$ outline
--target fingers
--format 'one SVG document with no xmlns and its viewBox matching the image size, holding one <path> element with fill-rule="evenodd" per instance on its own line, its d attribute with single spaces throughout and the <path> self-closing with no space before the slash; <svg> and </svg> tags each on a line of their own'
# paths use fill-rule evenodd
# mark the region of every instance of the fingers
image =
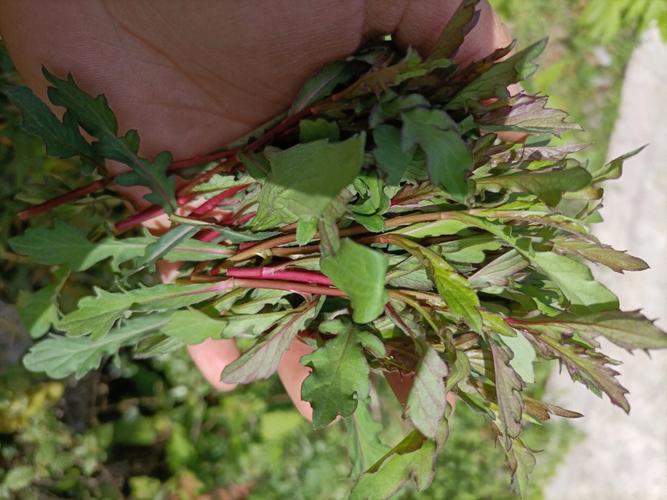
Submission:
<svg viewBox="0 0 667 500">
<path fill-rule="evenodd" d="M 405 9 L 394 34 L 396 41 L 401 45 L 415 47 L 421 54 L 428 54 L 434 47 L 443 29 L 459 5 L 460 0 L 425 0 L 423 1 L 408 1 Z M 455 59 L 460 64 L 465 64 L 482 58 L 490 54 L 497 49 L 509 45 L 512 39 L 508 29 L 500 20 L 489 4 L 487 0 L 482 0 L 479 6 L 481 13 L 477 24 L 466 38 Z"/>
<path fill-rule="evenodd" d="M 199 344 L 188 346 L 188 351 L 193 360 L 200 371 L 211 385 L 218 391 L 225 392 L 233 390 L 237 385 L 223 383 L 220 378 L 223 369 L 229 364 L 238 358 L 240 354 L 233 340 L 217 340 L 209 339 Z"/>
<path fill-rule="evenodd" d="M 302 356 L 309 354 L 313 351 L 310 347 L 298 340 L 294 340 L 286 353 L 282 357 L 278 370 L 278 374 L 285 389 L 298 411 L 308 420 L 312 422 L 312 409 L 309 403 L 301 400 L 301 388 L 304 380 L 311 372 L 310 368 L 301 365 L 299 361 Z"/>
</svg>

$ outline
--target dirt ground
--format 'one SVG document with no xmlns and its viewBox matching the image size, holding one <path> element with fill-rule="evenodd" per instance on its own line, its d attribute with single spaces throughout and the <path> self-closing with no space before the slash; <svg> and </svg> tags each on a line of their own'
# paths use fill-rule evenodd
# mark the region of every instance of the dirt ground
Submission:
<svg viewBox="0 0 667 500">
<path fill-rule="evenodd" d="M 647 143 L 648 147 L 642 154 L 628 162 L 622 180 L 608 186 L 603 214 L 606 220 L 596 231 L 602 241 L 640 257 L 650 264 L 652 270 L 623 276 L 609 272 L 600 272 L 600 276 L 619 297 L 624 310 L 642 309 L 649 318 L 658 319 L 658 325 L 667 330 L 667 45 L 662 42 L 656 28 L 645 34 L 628 67 L 619 117 L 610 146 L 609 158 L 613 158 Z M 629 400 L 632 407 L 630 415 L 598 398 L 579 384 L 573 385 L 565 373 L 554 376 L 550 383 L 551 400 L 587 415 L 573 424 L 586 435 L 571 451 L 547 490 L 547 500 L 663 500 L 667 499 L 667 351 L 652 353 L 652 362 L 644 353 L 638 352 L 633 355 L 612 346 L 605 346 L 605 350 L 624 363 L 620 368 L 622 384 L 630 390 Z"/>
</svg>

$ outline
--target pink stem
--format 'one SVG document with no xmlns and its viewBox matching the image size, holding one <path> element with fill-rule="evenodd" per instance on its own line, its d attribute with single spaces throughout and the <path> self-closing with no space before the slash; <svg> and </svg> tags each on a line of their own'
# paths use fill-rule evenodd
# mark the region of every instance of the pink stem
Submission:
<svg viewBox="0 0 667 500">
<path fill-rule="evenodd" d="M 232 278 L 218 283 L 211 287 L 201 292 L 202 293 L 221 291 L 236 288 L 270 289 L 283 290 L 303 294 L 319 295 L 343 297 L 348 296 L 344 292 L 338 289 L 292 282 L 288 281 L 278 281 L 255 279 L 244 279 Z"/>
<path fill-rule="evenodd" d="M 290 281 L 316 284 L 326 286 L 333 286 L 331 280 L 325 276 L 319 273 L 308 271 L 287 271 L 279 268 L 265 267 L 259 267 L 257 268 L 229 268 L 226 272 L 227 276 L 235 278 L 261 279 Z"/>
</svg>

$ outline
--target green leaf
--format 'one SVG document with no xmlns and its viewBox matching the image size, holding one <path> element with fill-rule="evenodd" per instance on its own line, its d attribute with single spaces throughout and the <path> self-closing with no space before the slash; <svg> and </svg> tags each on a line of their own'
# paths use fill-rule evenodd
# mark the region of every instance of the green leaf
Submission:
<svg viewBox="0 0 667 500">
<path fill-rule="evenodd" d="M 45 372 L 49 377 L 60 379 L 73 375 L 80 380 L 86 373 L 99 367 L 103 356 L 115 354 L 122 347 L 134 343 L 145 335 L 161 328 L 167 323 L 168 318 L 161 315 L 149 315 L 131 319 L 124 325 L 116 329 L 108 335 L 102 338 L 95 339 L 91 337 L 52 337 L 42 341 L 32 347 L 23 360 L 24 364 L 28 370 L 36 372 Z"/>
<path fill-rule="evenodd" d="M 38 227 L 29 228 L 23 235 L 15 237 L 9 240 L 10 247 L 17 253 L 28 256 L 35 262 L 39 264 L 50 265 L 64 264 L 74 271 L 86 270 L 96 263 L 110 255 L 104 251 L 100 252 L 94 244 L 90 243 L 84 234 L 76 228 L 62 221 L 56 220 L 54 228 Z"/>
<path fill-rule="evenodd" d="M 618 251 L 609 246 L 592 241 L 580 239 L 572 239 L 558 238 L 553 241 L 553 251 L 560 254 L 573 255 L 585 258 L 590 261 L 602 264 L 617 272 L 621 273 L 625 270 L 632 271 L 641 271 L 650 268 L 645 261 L 627 254 L 626 252 Z"/>
<path fill-rule="evenodd" d="M 467 177 L 473 166 L 473 159 L 471 151 L 456 130 L 456 124 L 443 111 L 419 108 L 403 113 L 402 146 L 404 151 L 408 151 L 417 143 L 427 155 L 427 165 L 432 183 L 442 188 L 450 194 L 453 199 L 461 203 L 465 203 L 468 197 L 469 191 Z"/>
<path fill-rule="evenodd" d="M 32 338 L 39 338 L 48 333 L 52 325 L 59 320 L 58 310 L 55 298 L 57 295 L 57 290 L 55 285 L 49 285 L 31 294 L 21 294 L 19 297 L 19 314 L 22 324 L 26 329 Z"/>
<path fill-rule="evenodd" d="M 447 403 L 444 378 L 448 373 L 447 366 L 436 350 L 429 346 L 420 360 L 416 368 L 414 381 L 408 397 L 406 413 L 417 429 L 428 438 L 434 439 L 437 434 L 440 424 L 444 416 Z"/>
<path fill-rule="evenodd" d="M 351 500 L 383 500 L 389 498 L 399 490 L 409 479 L 413 479 L 418 491 L 423 491 L 430 486 L 434 476 L 435 461 L 448 436 L 448 429 L 447 420 L 442 421 L 436 441 L 426 439 L 418 430 L 413 431 L 362 475 L 354 486 L 350 496 Z"/>
<path fill-rule="evenodd" d="M 494 252 L 498 250 L 502 247 L 502 243 L 490 235 L 483 234 L 469 237 L 463 237 L 459 239 L 441 244 L 440 248 L 446 260 L 450 262 L 473 264 L 481 264 L 486 260 L 487 256 L 485 252 Z"/>
<path fill-rule="evenodd" d="M 69 275 L 69 269 L 58 269 L 54 274 L 54 282 L 47 286 L 30 295 L 21 294 L 19 297 L 19 316 L 23 325 L 27 330 L 32 338 L 39 338 L 46 334 L 59 319 L 57 301 L 60 290 Z"/>
<path fill-rule="evenodd" d="M 573 259 L 550 252 L 530 252 L 525 255 L 558 286 L 572 305 L 575 312 L 595 311 L 617 309 L 619 305 L 616 296 L 603 285 L 595 280 L 589 268 L 584 264 Z"/>
<path fill-rule="evenodd" d="M 594 185 L 604 181 L 618 179 L 622 174 L 625 161 L 641 153 L 648 145 L 643 146 L 618 157 L 606 164 L 598 167 L 590 167 L 589 170 L 593 178 Z"/>
<path fill-rule="evenodd" d="M 271 170 L 269 177 L 260 194 L 257 215 L 253 221 L 253 228 L 257 231 L 295 222 L 302 218 L 318 218 L 340 192 L 354 180 L 359 173 L 364 160 L 365 135 L 361 134 L 339 143 L 330 143 L 326 141 L 318 141 L 298 145 L 270 156 Z"/>
<path fill-rule="evenodd" d="M 518 438 L 522 430 L 522 416 L 524 404 L 521 393 L 526 385 L 510 365 L 511 355 L 504 347 L 494 341 L 489 342 L 490 347 L 493 358 L 497 404 L 499 409 L 499 420 L 498 424 L 502 434 L 501 442 L 506 450 L 511 450 L 514 440 Z"/>
<path fill-rule="evenodd" d="M 362 346 L 370 352 L 374 356 L 378 358 L 384 358 L 386 355 L 386 350 L 384 344 L 380 338 L 373 334 L 367 331 L 359 330 L 357 333 L 358 340 Z"/>
<path fill-rule="evenodd" d="M 529 261 L 516 250 L 510 250 L 480 269 L 468 278 L 472 287 L 477 289 L 492 286 L 496 286 L 505 287 L 516 273 L 524 269 L 529 266 Z"/>
<path fill-rule="evenodd" d="M 96 288 L 94 296 L 87 296 L 80 300 L 77 309 L 63 317 L 56 327 L 71 336 L 90 334 L 94 338 L 99 338 L 105 335 L 118 320 L 130 314 L 131 310 L 146 312 L 174 309 L 185 307 L 204 301 L 218 294 L 218 291 L 211 291 L 211 284 L 183 285 L 169 284 L 145 288 L 141 288 L 133 291 L 112 293 Z"/>
<path fill-rule="evenodd" d="M 652 322 L 638 311 L 627 312 L 617 311 L 608 311 L 595 314 L 582 316 L 566 315 L 551 318 L 537 318 L 529 320 L 515 320 L 521 327 L 537 332 L 547 330 L 566 335 L 576 334 L 589 341 L 601 335 L 617 345 L 628 350 L 637 349 L 656 349 L 667 348 L 667 334 L 661 330 Z"/>
<path fill-rule="evenodd" d="M 314 352 L 301 358 L 301 364 L 312 368 L 312 372 L 304 381 L 301 394 L 303 400 L 310 402 L 313 409 L 313 425 L 317 428 L 324 427 L 333 421 L 337 416 L 348 417 L 355 412 L 359 400 L 364 400 L 368 397 L 370 389 L 369 374 L 369 367 L 353 326 L 349 324 L 347 328 Z"/>
<path fill-rule="evenodd" d="M 440 295 L 450 309 L 452 313 L 459 315 L 475 332 L 482 332 L 482 320 L 479 310 L 480 305 L 479 298 L 466 279 L 455 271 L 448 263 L 433 251 L 403 237 L 395 237 L 392 241 L 406 250 L 421 261 L 428 271 Z"/>
<path fill-rule="evenodd" d="M 506 454 L 512 475 L 512 489 L 523 499 L 528 498 L 528 493 L 529 479 L 536 465 L 536 460 L 531 450 L 520 440 L 515 440 L 511 450 L 506 450 Z"/>
<path fill-rule="evenodd" d="M 394 233 L 415 239 L 420 239 L 424 238 L 455 235 L 471 226 L 467 223 L 454 219 L 445 218 L 442 220 L 414 224 L 394 231 Z"/>
<path fill-rule="evenodd" d="M 153 264 L 159 259 L 178 247 L 181 244 L 193 237 L 200 230 L 199 227 L 182 224 L 168 230 L 154 242 L 146 246 L 144 254 L 136 260 L 135 265 L 136 269 L 140 269 Z"/>
<path fill-rule="evenodd" d="M 331 279 L 334 285 L 349 295 L 353 311 L 353 320 L 358 323 L 369 323 L 381 315 L 388 298 L 385 288 L 386 273 L 388 266 L 387 258 L 381 253 L 359 244 L 349 239 L 343 239 L 335 256 L 326 256 L 321 259 L 321 271 Z"/>
<path fill-rule="evenodd" d="M 349 82 L 357 73 L 358 69 L 356 65 L 341 61 L 336 61 L 325 66 L 305 83 L 296 97 L 289 111 L 289 115 L 293 115 L 324 98 L 330 95 L 337 85 Z"/>
<path fill-rule="evenodd" d="M 468 33 L 475 27 L 479 18 L 479 11 L 477 8 L 480 0 L 463 0 L 442 31 L 438 40 L 435 46 L 428 57 L 427 62 L 440 59 L 451 58 L 456 54 Z"/>
<path fill-rule="evenodd" d="M 543 172 L 529 172 L 487 177 L 474 180 L 479 190 L 490 189 L 506 189 L 512 192 L 533 194 L 550 206 L 558 205 L 564 192 L 576 192 L 590 185 L 592 181 L 590 174 L 583 167 L 576 167 L 568 169 Z"/>
<path fill-rule="evenodd" d="M 1 485 L 11 491 L 15 492 L 26 488 L 32 484 L 33 480 L 39 477 L 34 467 L 30 465 L 17 465 L 8 470 L 3 478 Z"/>
<path fill-rule="evenodd" d="M 191 309 L 176 311 L 169 319 L 169 321 L 161 328 L 161 332 L 168 336 L 179 340 L 188 345 L 198 344 L 209 338 L 218 339 L 221 337 L 221 333 L 225 325 L 224 321 L 214 319 L 200 311 Z"/>
<path fill-rule="evenodd" d="M 78 125 L 67 115 L 62 123 L 45 103 L 35 96 L 28 87 L 7 86 L 0 89 L 10 99 L 12 103 L 20 109 L 23 117 L 22 125 L 25 131 L 42 139 L 46 147 L 47 154 L 63 158 L 68 158 L 79 154 L 89 157 L 93 156 L 92 147 L 88 144 L 79 131 Z"/>
<path fill-rule="evenodd" d="M 532 63 L 544 50 L 547 40 L 545 39 L 532 45 L 501 62 L 496 64 L 464 88 L 449 101 L 446 106 L 449 109 L 458 109 L 472 107 L 480 107 L 483 100 L 496 97 L 501 98 L 507 98 L 509 94 L 507 87 L 512 84 L 525 79 L 534 73 L 536 66 Z"/>
<path fill-rule="evenodd" d="M 316 317 L 319 311 L 318 301 L 313 301 L 302 306 L 286 316 L 276 327 L 235 361 L 224 368 L 221 377 L 222 381 L 229 384 L 239 383 L 246 384 L 257 380 L 269 378 L 277 369 L 283 355 L 300 331 L 306 328 L 307 324 Z"/>
<path fill-rule="evenodd" d="M 314 237 L 317 232 L 319 220 L 316 218 L 305 218 L 298 221 L 297 226 L 296 237 L 297 243 L 301 246 L 305 245 L 311 241 L 312 241 Z"/>
<path fill-rule="evenodd" d="M 348 440 L 349 444 L 348 448 L 351 460 L 353 464 L 353 477 L 358 477 L 379 459 L 386 454 L 389 448 L 382 443 L 378 436 L 383 427 L 381 423 L 374 420 L 369 407 L 369 401 L 361 401 L 358 405 L 355 412 L 345 420 L 348 428 Z"/>
<path fill-rule="evenodd" d="M 125 186 L 142 185 L 150 188 L 151 192 L 143 198 L 150 202 L 161 205 L 169 213 L 173 212 L 175 204 L 175 187 L 176 177 L 167 175 L 167 170 L 171 162 L 171 155 L 165 152 L 158 154 L 152 163 L 138 156 L 139 140 L 138 134 L 132 130 L 122 137 L 118 137 L 118 125 L 115 117 L 103 95 L 93 97 L 79 89 L 71 74 L 64 80 L 58 78 L 43 67 L 43 74 L 52 86 L 48 90 L 48 96 L 52 103 L 67 109 L 66 115 L 70 116 L 85 130 L 98 140 L 92 145 L 96 154 L 106 158 L 120 162 L 130 167 L 133 171 L 117 176 L 116 182 Z"/>
<path fill-rule="evenodd" d="M 501 335 L 496 337 L 511 350 L 512 354 L 510 362 L 511 367 L 521 378 L 525 383 L 534 383 L 535 379 L 534 368 L 533 364 L 536 359 L 536 355 L 531 343 L 522 335 L 517 335 L 510 337 Z"/>
<path fill-rule="evenodd" d="M 279 310 L 274 312 L 240 314 L 225 316 L 221 319 L 225 321 L 222 333 L 222 338 L 254 338 L 261 335 L 284 318 L 288 316 L 291 312 L 284 310 Z"/>
<path fill-rule="evenodd" d="M 393 186 L 398 186 L 406 172 L 408 167 L 414 156 L 414 148 L 410 148 L 405 152 L 401 146 L 401 130 L 391 125 L 384 124 L 377 127 L 373 132 L 373 137 L 376 147 L 372 152 L 380 169 L 384 172 L 386 183 Z"/>
<path fill-rule="evenodd" d="M 320 118 L 313 120 L 301 120 L 299 123 L 299 140 L 304 143 L 320 140 L 328 140 L 331 142 L 338 142 L 340 139 L 340 131 L 337 123 Z"/>
</svg>

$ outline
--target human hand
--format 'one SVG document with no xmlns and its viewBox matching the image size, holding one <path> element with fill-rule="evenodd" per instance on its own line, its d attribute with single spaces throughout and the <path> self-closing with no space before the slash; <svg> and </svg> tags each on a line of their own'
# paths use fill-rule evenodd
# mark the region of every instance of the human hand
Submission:
<svg viewBox="0 0 667 500">
<path fill-rule="evenodd" d="M 40 96 L 46 95 L 46 84 L 40 71 L 43 64 L 60 77 L 71 72 L 81 87 L 92 94 L 104 93 L 118 118 L 121 130 L 135 128 L 141 135 L 141 154 L 149 157 L 163 150 L 171 151 L 177 160 L 212 151 L 242 136 L 288 107 L 304 81 L 324 64 L 353 53 L 368 36 L 392 33 L 398 45 L 411 45 L 425 55 L 432 48 L 447 21 L 459 4 L 458 0 L 200 0 L 196 2 L 153 0 L 75 0 L 55 3 L 48 0 L 3 0 L 0 4 L 0 32 L 23 80 Z M 480 20 L 457 55 L 459 64 L 478 59 L 511 42 L 508 33 L 484 1 Z M 231 389 L 218 379 L 223 368 L 239 355 L 232 340 L 209 341 L 189 348 L 194 361 L 209 381 L 220 390 Z M 298 360 L 309 348 L 296 340 L 281 361 L 278 373 L 287 391 L 301 413 L 309 419 L 313 410 L 300 397 L 301 384 L 309 372 Z M 401 378 L 390 378 L 398 395 L 407 393 Z"/>
</svg>

